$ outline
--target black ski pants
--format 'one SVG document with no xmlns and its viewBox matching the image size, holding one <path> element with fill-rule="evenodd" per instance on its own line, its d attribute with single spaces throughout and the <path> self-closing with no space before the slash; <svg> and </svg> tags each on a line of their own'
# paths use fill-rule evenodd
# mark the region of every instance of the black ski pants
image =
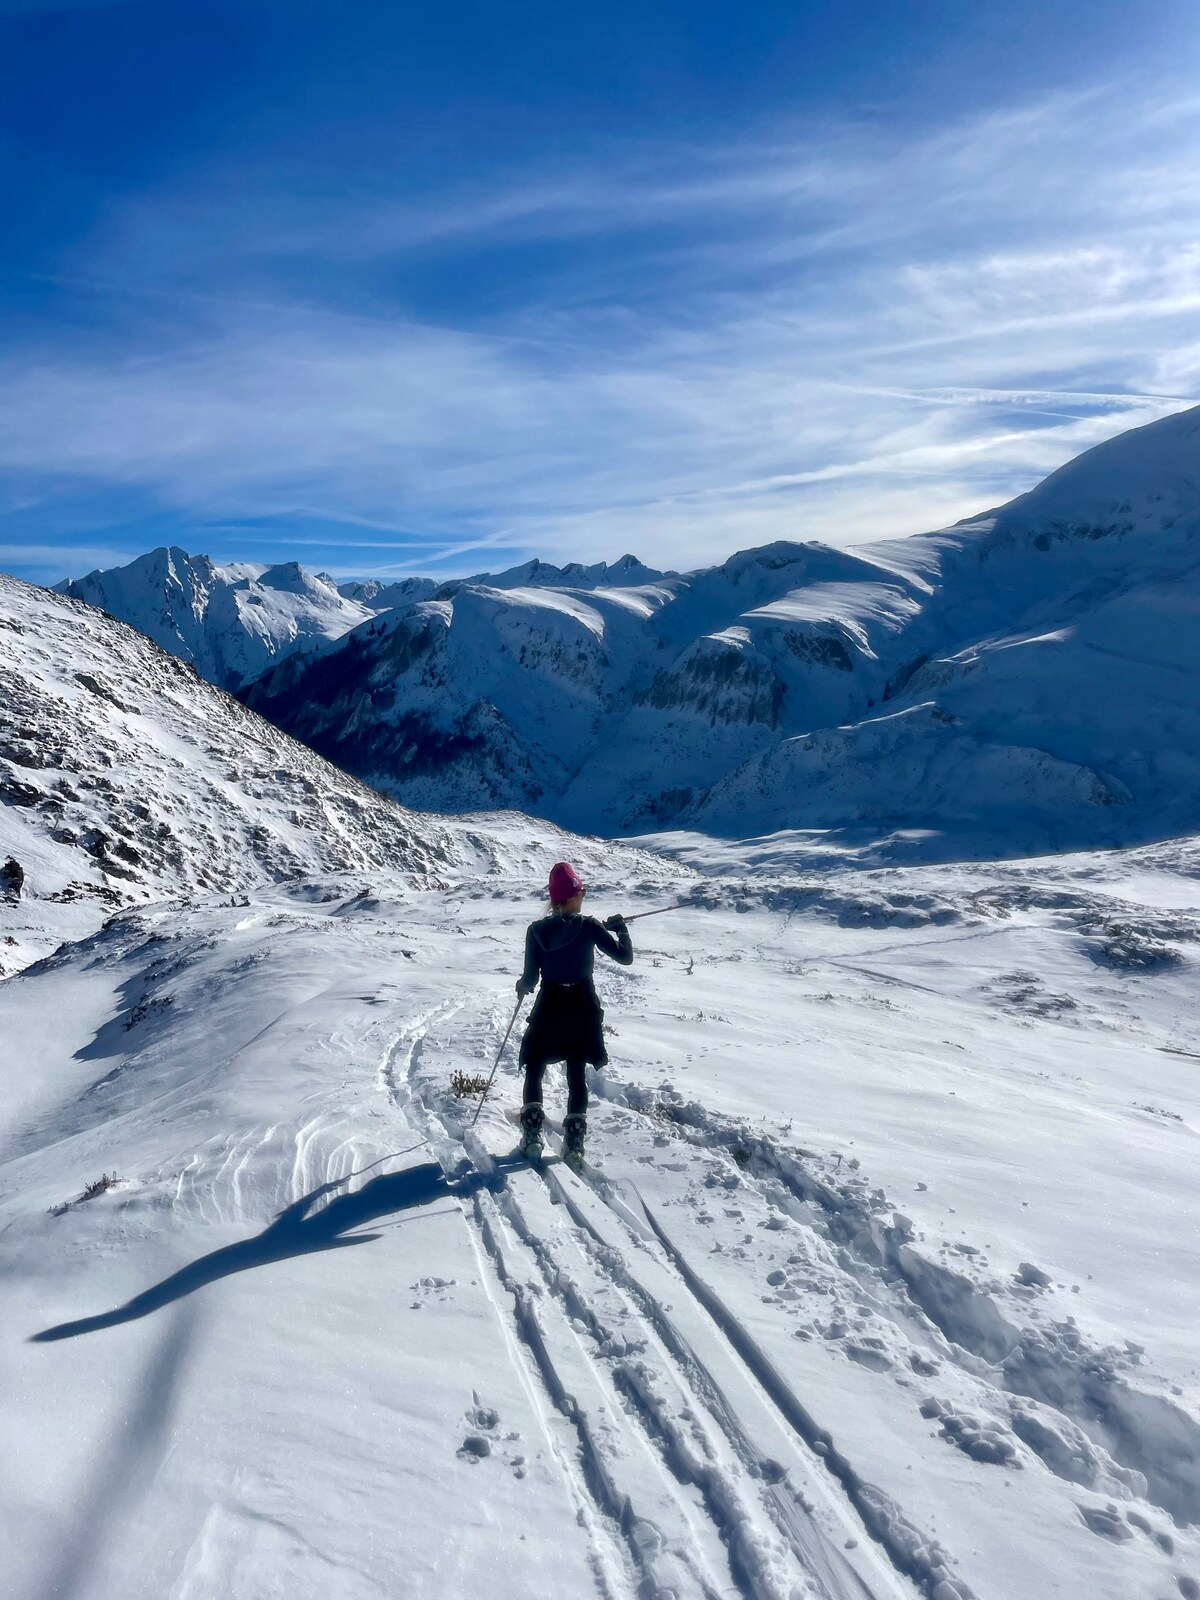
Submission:
<svg viewBox="0 0 1200 1600">
<path fill-rule="evenodd" d="M 567 1116 L 585 1115 L 588 1103 L 585 1064 L 582 1060 L 566 1062 L 568 1089 Z M 525 1070 L 524 1093 L 524 1104 L 542 1103 L 542 1083 L 545 1067 L 545 1063 L 538 1065 L 527 1065 Z"/>
</svg>

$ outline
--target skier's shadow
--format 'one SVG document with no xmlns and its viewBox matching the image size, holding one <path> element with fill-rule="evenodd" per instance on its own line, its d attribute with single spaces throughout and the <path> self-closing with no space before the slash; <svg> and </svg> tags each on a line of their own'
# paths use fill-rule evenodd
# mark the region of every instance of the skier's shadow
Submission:
<svg viewBox="0 0 1200 1600">
<path fill-rule="evenodd" d="M 352 1232 L 382 1218 L 428 1206 L 439 1199 L 468 1199 L 479 1189 L 497 1190 L 505 1185 L 509 1168 L 523 1164 L 517 1160 L 497 1162 L 490 1176 L 468 1169 L 448 1181 L 440 1165 L 430 1162 L 373 1178 L 354 1193 L 338 1195 L 314 1211 L 318 1203 L 349 1181 L 349 1177 L 325 1183 L 281 1212 L 260 1235 L 216 1250 L 185 1267 L 112 1311 L 51 1327 L 31 1336 L 30 1342 L 55 1342 L 139 1319 L 223 1277 L 293 1257 L 370 1242 L 381 1237 L 379 1232 Z"/>
</svg>

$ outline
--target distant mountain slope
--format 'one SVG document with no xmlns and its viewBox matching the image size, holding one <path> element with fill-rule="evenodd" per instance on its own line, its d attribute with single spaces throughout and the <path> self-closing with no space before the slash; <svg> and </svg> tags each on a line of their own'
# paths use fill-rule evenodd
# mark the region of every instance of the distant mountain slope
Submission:
<svg viewBox="0 0 1200 1600">
<path fill-rule="evenodd" d="M 78 906 L 94 917 L 99 906 L 198 891 L 228 891 L 314 872 L 384 868 L 429 875 L 459 859 L 461 848 L 435 819 L 414 817 L 299 745 L 128 627 L 85 605 L 0 574 L 0 867 L 10 856 L 25 874 L 18 901 L 42 906 L 46 928 L 72 924 L 63 907 Z M 17 958 L 0 947 L 0 973 Z"/>
<path fill-rule="evenodd" d="M 587 589 L 602 587 L 628 587 L 655 581 L 668 575 L 648 567 L 629 553 L 612 563 L 602 562 L 586 565 L 575 561 L 562 567 L 535 558 L 497 574 L 484 573 L 460 580 L 447 581 L 436 588 L 436 598 L 448 598 L 466 586 L 483 586 L 501 589 L 536 587 L 569 587 Z"/>
<path fill-rule="evenodd" d="M 231 690 L 255 679 L 284 656 L 326 646 L 389 604 L 410 604 L 434 587 L 420 578 L 395 587 L 394 599 L 379 585 L 345 585 L 340 589 L 327 575 L 315 575 L 293 562 L 272 567 L 250 564 L 221 566 L 173 547 L 156 549 L 121 568 L 95 572 L 57 586 L 57 591 L 95 606 L 146 634 L 164 649 L 193 665 L 204 679 Z"/>
<path fill-rule="evenodd" d="M 448 809 L 518 804 L 570 826 L 613 832 L 688 824 L 739 834 L 798 825 L 973 830 L 982 849 L 1047 848 L 1066 843 L 1117 843 L 1200 822 L 1200 573 L 1200 407 L 1123 435 L 1088 452 L 1009 505 L 941 532 L 844 551 L 788 542 L 740 553 L 716 568 L 629 584 L 586 583 L 468 583 L 362 625 L 318 659 L 287 661 L 245 691 L 248 703 L 337 762 L 410 804 Z"/>
<path fill-rule="evenodd" d="M 428 597 L 438 588 L 434 580 L 420 577 L 412 577 L 390 583 L 373 580 L 336 584 L 337 591 L 344 599 L 362 606 L 374 613 L 408 606 Z M 326 574 L 317 574 L 318 580 L 331 584 L 335 581 Z"/>
<path fill-rule="evenodd" d="M 317 654 L 374 615 L 408 607 L 434 596 L 448 597 L 469 584 L 505 589 L 570 585 L 585 588 L 639 584 L 662 576 L 628 555 L 610 565 L 602 562 L 586 567 L 574 562 L 563 569 L 536 559 L 501 573 L 439 584 L 431 578 L 411 577 L 392 582 L 373 580 L 339 583 L 327 573 L 314 573 L 294 562 L 271 566 L 249 563 L 217 565 L 204 555 L 192 555 L 177 547 L 162 547 L 135 559 L 129 564 L 60 583 L 54 591 L 95 606 L 147 635 L 162 648 L 190 664 L 208 681 L 234 693 L 292 655 Z"/>
</svg>

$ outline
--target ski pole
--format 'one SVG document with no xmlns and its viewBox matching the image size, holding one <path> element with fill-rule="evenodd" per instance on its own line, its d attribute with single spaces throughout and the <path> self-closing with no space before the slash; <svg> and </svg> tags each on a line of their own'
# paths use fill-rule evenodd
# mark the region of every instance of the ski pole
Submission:
<svg viewBox="0 0 1200 1600">
<path fill-rule="evenodd" d="M 666 913 L 679 909 L 688 909 L 688 902 L 680 902 L 652 910 L 632 914 L 624 918 L 625 923 L 644 918 Z"/>
<path fill-rule="evenodd" d="M 479 1104 L 469 1126 L 473 1127 L 478 1119 L 486 1094 L 489 1092 L 502 1056 L 524 1001 L 525 995 L 519 995 L 513 1014 L 496 1057 L 487 1085 L 480 1098 Z"/>
</svg>

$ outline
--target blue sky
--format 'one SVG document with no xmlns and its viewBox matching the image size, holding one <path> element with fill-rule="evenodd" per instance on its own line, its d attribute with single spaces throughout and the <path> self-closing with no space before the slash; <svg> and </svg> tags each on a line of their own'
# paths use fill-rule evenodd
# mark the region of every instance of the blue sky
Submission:
<svg viewBox="0 0 1200 1600">
<path fill-rule="evenodd" d="M 653 564 L 686 568 L 777 537 L 845 542 L 930 528 L 1008 498 L 1098 439 L 1200 400 L 1200 10 L 1190 1 L 819 3 L 330 4 L 322 0 L 57 4 L 0 0 L 0 568 L 43 581 L 78 574 L 171 541 L 220 559 L 299 560 L 347 576 L 495 569 L 526 558 L 602 560 L 630 550 Z"/>
</svg>

